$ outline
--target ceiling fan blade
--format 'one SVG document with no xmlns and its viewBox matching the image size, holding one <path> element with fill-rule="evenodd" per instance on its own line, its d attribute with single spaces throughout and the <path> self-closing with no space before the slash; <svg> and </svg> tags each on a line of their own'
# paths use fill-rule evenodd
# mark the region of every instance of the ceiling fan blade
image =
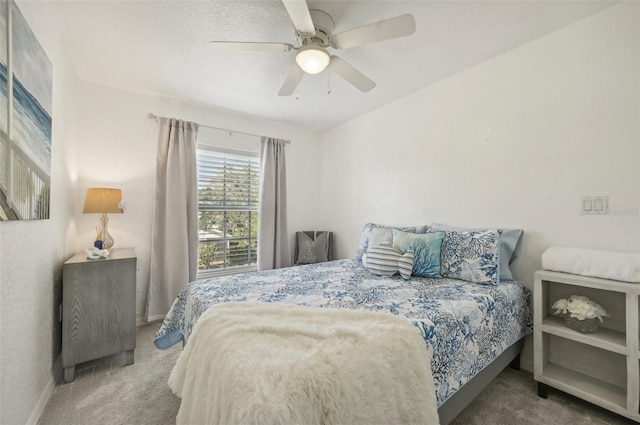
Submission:
<svg viewBox="0 0 640 425">
<path fill-rule="evenodd" d="M 286 43 L 251 42 L 240 42 L 218 41 L 211 41 L 210 45 L 217 50 L 222 51 L 234 52 L 235 51 L 262 51 L 285 52 L 292 50 L 294 46 L 290 44 Z"/>
<path fill-rule="evenodd" d="M 315 34 L 315 28 L 307 5 L 305 0 L 282 0 L 287 11 L 294 26 L 298 32 L 312 35 Z"/>
<path fill-rule="evenodd" d="M 410 14 L 405 14 L 397 17 L 388 19 L 336 34 L 332 38 L 334 47 L 338 49 L 344 49 L 353 47 L 368 43 L 376 42 L 410 35 L 414 33 L 416 28 L 414 17 Z"/>
<path fill-rule="evenodd" d="M 376 85 L 376 83 L 367 77 L 351 65 L 343 60 L 336 56 L 331 56 L 330 69 L 362 92 L 367 92 L 373 89 Z"/>
<path fill-rule="evenodd" d="M 295 91 L 300 81 L 305 74 L 295 62 L 289 74 L 283 84 L 278 94 L 280 96 L 288 96 L 292 95 Z"/>
</svg>

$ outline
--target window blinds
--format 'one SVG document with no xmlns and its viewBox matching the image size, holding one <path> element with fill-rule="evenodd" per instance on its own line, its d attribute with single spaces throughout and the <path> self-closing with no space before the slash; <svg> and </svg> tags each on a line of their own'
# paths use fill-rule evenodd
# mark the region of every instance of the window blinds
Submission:
<svg viewBox="0 0 640 425">
<path fill-rule="evenodd" d="M 256 263 L 257 255 L 257 238 L 259 191 L 259 177 L 260 165 L 258 157 L 219 150 L 209 147 L 198 146 L 198 175 L 199 235 L 200 245 L 199 266 L 201 270 L 251 265 Z"/>
</svg>

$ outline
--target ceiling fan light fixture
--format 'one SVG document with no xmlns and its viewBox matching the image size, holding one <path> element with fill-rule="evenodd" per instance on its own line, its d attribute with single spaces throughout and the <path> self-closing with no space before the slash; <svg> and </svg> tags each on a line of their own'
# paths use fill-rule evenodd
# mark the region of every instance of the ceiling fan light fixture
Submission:
<svg viewBox="0 0 640 425">
<path fill-rule="evenodd" d="M 330 56 L 326 49 L 315 45 L 309 45 L 301 48 L 298 52 L 295 59 L 297 63 L 303 71 L 309 74 L 317 74 L 323 71 L 328 65 L 330 61 Z"/>
</svg>

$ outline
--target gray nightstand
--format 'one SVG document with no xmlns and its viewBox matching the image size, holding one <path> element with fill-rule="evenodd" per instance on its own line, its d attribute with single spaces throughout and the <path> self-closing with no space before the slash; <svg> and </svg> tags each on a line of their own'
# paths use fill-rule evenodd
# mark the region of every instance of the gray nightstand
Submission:
<svg viewBox="0 0 640 425">
<path fill-rule="evenodd" d="M 121 352 L 126 352 L 126 364 L 133 364 L 136 344 L 136 256 L 133 248 L 111 249 L 108 259 L 88 260 L 84 252 L 78 254 L 64 263 L 63 273 L 62 340 L 62 361 L 65 382 L 71 382 L 74 378 L 76 364 Z"/>
</svg>

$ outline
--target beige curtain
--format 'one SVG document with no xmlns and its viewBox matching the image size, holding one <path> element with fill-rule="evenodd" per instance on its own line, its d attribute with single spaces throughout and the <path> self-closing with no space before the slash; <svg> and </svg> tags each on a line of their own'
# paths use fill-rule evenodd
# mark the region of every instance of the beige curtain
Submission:
<svg viewBox="0 0 640 425">
<path fill-rule="evenodd" d="M 196 279 L 198 263 L 198 226 L 196 141 L 198 129 L 198 124 L 175 119 L 159 118 L 159 137 L 157 155 L 156 181 L 152 228 L 149 290 L 147 300 L 147 320 L 152 321 L 164 318 L 181 289 L 188 283 Z"/>
<path fill-rule="evenodd" d="M 258 270 L 267 270 L 291 266 L 291 256 L 289 246 L 289 238 L 287 228 L 286 176 L 285 155 L 286 141 L 272 138 L 262 137 L 261 142 L 260 200 L 259 215 L 258 248 L 257 266 Z"/>
</svg>

